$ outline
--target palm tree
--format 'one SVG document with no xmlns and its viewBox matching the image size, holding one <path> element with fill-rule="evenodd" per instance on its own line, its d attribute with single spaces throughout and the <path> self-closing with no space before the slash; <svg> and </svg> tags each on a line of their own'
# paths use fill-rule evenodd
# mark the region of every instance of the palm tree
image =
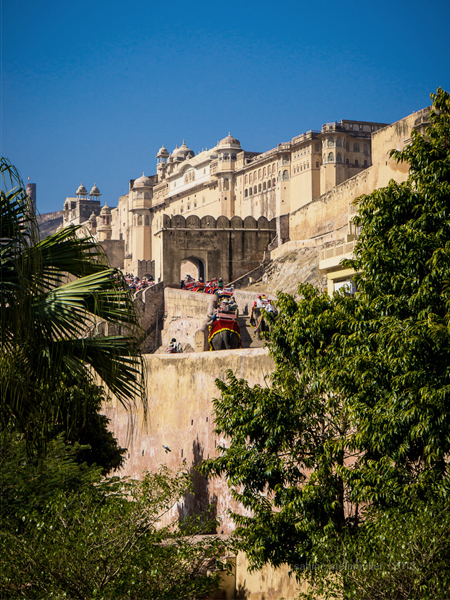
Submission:
<svg viewBox="0 0 450 600">
<path fill-rule="evenodd" d="M 1 428 L 13 426 L 33 440 L 37 429 L 42 430 L 58 420 L 61 410 L 55 398 L 61 398 L 61 394 L 54 394 L 64 376 L 83 382 L 99 378 L 124 406 L 130 407 L 136 398 L 143 398 L 142 362 L 135 336 L 138 325 L 133 303 L 120 271 L 108 267 L 104 252 L 91 237 L 79 237 L 78 227 L 68 227 L 40 241 L 36 219 L 19 174 L 6 158 L 1 158 L 0 167 L 3 181 L 0 210 L 0 284 L 1 348 L 0 352 Z M 93 337 L 91 333 L 100 319 L 126 329 L 126 336 Z"/>
</svg>

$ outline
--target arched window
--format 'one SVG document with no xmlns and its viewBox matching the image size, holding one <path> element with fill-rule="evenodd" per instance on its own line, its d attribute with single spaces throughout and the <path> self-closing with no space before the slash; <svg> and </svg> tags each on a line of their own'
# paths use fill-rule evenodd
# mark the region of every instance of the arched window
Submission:
<svg viewBox="0 0 450 600">
<path fill-rule="evenodd" d="M 355 159 L 355 166 L 359 166 L 358 159 Z"/>
<path fill-rule="evenodd" d="M 244 197 L 247 198 L 248 196 L 248 191 L 246 188 L 244 192 Z"/>
<path fill-rule="evenodd" d="M 319 168 L 319 163 L 320 162 L 316 161 L 316 168 Z"/>
<path fill-rule="evenodd" d="M 264 167 L 263 170 L 263 176 L 265 179 L 266 175 L 266 167 Z"/>
<path fill-rule="evenodd" d="M 333 137 L 329 137 L 327 141 L 328 148 L 329 147 L 335 146 L 334 145 L 334 139 Z"/>
<path fill-rule="evenodd" d="M 145 215 L 145 226 L 149 226 L 150 224 L 149 219 L 149 215 Z"/>
<path fill-rule="evenodd" d="M 138 215 L 138 226 L 142 226 L 142 216 L 140 215 Z"/>
<path fill-rule="evenodd" d="M 249 196 L 252 196 L 252 187 L 250 187 L 249 190 Z"/>
<path fill-rule="evenodd" d="M 367 144 L 364 144 L 363 147 L 363 151 L 364 153 L 368 153 L 368 148 Z"/>
<path fill-rule="evenodd" d="M 330 152 L 328 155 L 328 162 L 333 162 L 334 160 L 334 156 L 333 152 Z"/>
<path fill-rule="evenodd" d="M 229 190 L 229 181 L 228 179 L 224 179 L 223 184 L 223 189 L 225 190 Z"/>
<path fill-rule="evenodd" d="M 261 169 L 259 169 L 258 172 L 258 179 L 261 179 Z"/>
<path fill-rule="evenodd" d="M 338 152 L 336 156 L 336 162 L 341 163 L 342 161 L 342 156 L 340 152 Z"/>
<path fill-rule="evenodd" d="M 183 213 L 183 206 L 181 206 L 180 211 L 180 213 Z"/>
<path fill-rule="evenodd" d="M 184 178 L 184 183 L 188 183 L 188 175 L 186 174 Z"/>
<path fill-rule="evenodd" d="M 367 160 L 364 160 L 364 166 L 367 167 L 368 165 L 368 164 Z"/>
<path fill-rule="evenodd" d="M 264 180 L 263 185 L 263 191 L 267 190 L 266 189 L 266 183 Z"/>
<path fill-rule="evenodd" d="M 258 189 L 259 194 L 262 190 L 261 183 L 259 183 L 258 188 Z"/>
<path fill-rule="evenodd" d="M 324 152 L 323 157 L 323 161 L 325 164 L 326 160 L 326 155 Z"/>
<path fill-rule="evenodd" d="M 289 180 L 289 175 L 288 170 L 285 170 L 283 173 L 283 181 L 285 181 Z"/>
<path fill-rule="evenodd" d="M 253 193 L 256 194 L 257 194 L 257 186 L 255 185 L 253 189 Z"/>
<path fill-rule="evenodd" d="M 248 182 L 248 178 L 247 173 L 244 178 L 244 183 L 247 184 Z"/>
<path fill-rule="evenodd" d="M 283 164 L 284 165 L 289 163 L 289 157 L 286 155 L 284 155 L 282 160 Z"/>
<path fill-rule="evenodd" d="M 276 187 L 276 180 L 277 179 L 273 178 L 272 183 L 272 187 Z"/>
<path fill-rule="evenodd" d="M 267 186 L 268 184 L 268 189 L 271 189 L 271 181 L 269 178 L 268 182 Z"/>
<path fill-rule="evenodd" d="M 353 146 L 353 150 L 354 152 L 358 152 L 360 151 L 359 148 L 359 144 L 355 143 Z"/>
<path fill-rule="evenodd" d="M 342 141 L 340 137 L 338 137 L 336 141 L 336 146 L 338 147 L 342 147 Z"/>
</svg>

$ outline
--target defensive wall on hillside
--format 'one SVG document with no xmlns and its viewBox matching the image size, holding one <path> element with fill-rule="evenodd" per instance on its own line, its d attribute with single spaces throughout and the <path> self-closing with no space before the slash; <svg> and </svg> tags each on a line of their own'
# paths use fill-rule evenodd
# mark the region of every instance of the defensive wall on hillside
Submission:
<svg viewBox="0 0 450 600">
<path fill-rule="evenodd" d="M 131 417 L 116 400 L 105 408 L 105 413 L 111 420 L 111 427 L 121 446 L 129 448 L 122 474 L 139 478 L 145 470 L 156 471 L 161 464 L 175 470 L 184 464 L 189 468 L 196 466 L 204 459 L 217 455 L 217 445 L 226 443 L 226 439 L 214 434 L 213 399 L 221 395 L 215 384 L 216 378 L 225 380 L 227 371 L 232 370 L 236 377 L 246 379 L 250 385 L 266 385 L 266 379 L 273 370 L 274 364 L 265 347 L 239 350 L 178 354 L 154 354 L 145 356 L 146 376 L 146 393 L 148 410 L 146 423 L 142 410 Z M 230 532 L 234 528 L 226 510 L 237 507 L 229 494 L 227 483 L 222 479 L 207 481 L 197 476 L 194 481 L 196 488 L 193 495 L 186 498 L 180 512 L 192 513 L 212 504 L 221 520 L 224 533 Z"/>
</svg>

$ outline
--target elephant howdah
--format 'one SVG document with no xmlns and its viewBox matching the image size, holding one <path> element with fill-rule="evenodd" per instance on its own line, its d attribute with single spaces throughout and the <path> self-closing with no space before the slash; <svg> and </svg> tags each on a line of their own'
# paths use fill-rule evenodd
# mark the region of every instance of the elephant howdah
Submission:
<svg viewBox="0 0 450 600">
<path fill-rule="evenodd" d="M 242 347 L 239 323 L 235 317 L 230 315 L 219 314 L 210 327 L 208 339 L 210 350 L 235 349 Z"/>
</svg>

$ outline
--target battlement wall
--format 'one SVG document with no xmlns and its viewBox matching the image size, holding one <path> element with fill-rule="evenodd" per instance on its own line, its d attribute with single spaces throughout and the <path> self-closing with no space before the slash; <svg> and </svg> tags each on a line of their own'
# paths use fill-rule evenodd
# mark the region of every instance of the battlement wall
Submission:
<svg viewBox="0 0 450 600">
<path fill-rule="evenodd" d="M 269 221 L 266 217 L 262 216 L 257 219 L 249 215 L 243 219 L 239 216 L 235 216 L 230 219 L 225 216 L 219 216 L 217 219 L 212 216 L 205 216 L 201 218 L 195 215 L 191 215 L 186 218 L 182 214 L 178 214 L 171 217 L 168 215 L 164 215 L 162 225 L 163 229 L 245 229 L 267 230 L 268 229 L 276 231 L 276 217 Z"/>
</svg>

